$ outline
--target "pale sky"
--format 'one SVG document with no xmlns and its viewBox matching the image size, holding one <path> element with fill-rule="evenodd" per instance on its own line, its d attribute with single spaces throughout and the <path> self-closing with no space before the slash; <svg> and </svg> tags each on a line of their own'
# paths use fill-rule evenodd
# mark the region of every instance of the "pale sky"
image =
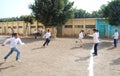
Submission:
<svg viewBox="0 0 120 76">
<path fill-rule="evenodd" d="M 0 0 L 0 18 L 15 17 L 17 17 L 18 15 L 18 17 L 22 15 L 28 15 L 32 12 L 31 11 L 28 7 L 28 5 L 34 2 L 34 0 Z M 112 0 L 68 0 L 70 1 L 74 1 L 74 7 L 77 7 L 75 8 L 86 10 L 87 12 L 91 12 L 97 10 L 99 10 L 101 5 L 106 4 L 110 1 Z"/>
</svg>

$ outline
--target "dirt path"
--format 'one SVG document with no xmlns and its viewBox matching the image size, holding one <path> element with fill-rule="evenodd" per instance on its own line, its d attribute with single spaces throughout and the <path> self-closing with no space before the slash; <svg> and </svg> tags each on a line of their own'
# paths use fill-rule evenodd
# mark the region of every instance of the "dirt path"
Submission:
<svg viewBox="0 0 120 76">
<path fill-rule="evenodd" d="M 75 39 L 69 38 L 58 38 L 54 40 L 51 41 L 49 46 L 45 46 L 47 47 L 43 48 L 42 45 L 44 41 L 45 40 L 39 40 L 41 39 L 35 40 L 31 38 L 23 38 L 22 40 L 27 44 L 24 46 L 18 46 L 21 51 L 21 63 L 15 61 L 15 59 L 16 53 L 13 53 L 8 59 L 6 63 L 3 63 L 3 58 L 5 55 L 10 49 L 9 50 L 9 45 L 7 45 L 4 47 L 1 46 L 0 49 L 0 76 L 89 76 L 89 71 L 88 71 L 90 55 L 90 51 L 92 46 L 92 39 L 85 39 L 85 44 L 83 48 L 78 47 L 78 44 L 75 44 Z M 99 55 L 95 57 L 94 58 L 94 68 L 93 66 L 94 72 L 94 76 L 119 76 L 120 72 L 119 65 L 120 67 L 120 47 L 115 48 L 112 48 L 112 40 L 108 40 L 102 39 L 100 44 L 99 47 Z"/>
</svg>

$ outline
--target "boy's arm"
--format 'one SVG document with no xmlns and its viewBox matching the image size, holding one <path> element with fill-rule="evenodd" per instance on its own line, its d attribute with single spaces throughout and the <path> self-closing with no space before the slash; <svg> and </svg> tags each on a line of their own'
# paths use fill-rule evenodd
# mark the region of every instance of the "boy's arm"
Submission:
<svg viewBox="0 0 120 76">
<path fill-rule="evenodd" d="M 6 40 L 5 41 L 2 45 L 3 46 L 5 46 L 9 41 L 10 43 L 10 38 Z"/>
<path fill-rule="evenodd" d="M 93 35 L 89 35 L 87 36 L 93 37 L 95 35 L 91 34 Z"/>
<path fill-rule="evenodd" d="M 18 43 L 22 45 L 26 44 L 22 42 L 20 38 L 19 37 Z"/>
</svg>

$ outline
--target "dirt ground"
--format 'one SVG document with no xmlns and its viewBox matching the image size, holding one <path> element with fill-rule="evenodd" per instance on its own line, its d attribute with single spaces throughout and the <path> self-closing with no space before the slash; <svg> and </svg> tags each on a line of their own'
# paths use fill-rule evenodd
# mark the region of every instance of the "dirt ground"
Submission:
<svg viewBox="0 0 120 76">
<path fill-rule="evenodd" d="M 21 51 L 21 61 L 23 62 L 19 62 L 15 61 L 15 60 L 16 53 L 15 52 L 8 58 L 6 62 L 5 63 L 3 59 L 6 54 L 7 54 L 10 49 L 10 47 L 8 43 L 5 47 L 1 46 L 0 47 L 0 76 L 89 76 L 89 71 L 88 71 L 90 55 L 90 51 L 92 47 L 92 39 L 90 38 L 84 39 L 84 46 L 81 48 L 78 43 L 75 43 L 76 39 L 74 38 L 58 38 L 51 40 L 50 44 L 48 46 L 44 47 L 42 47 L 44 40 L 39 38 L 40 39 L 34 40 L 36 39 L 29 37 L 31 38 L 22 38 L 22 41 L 25 42 L 25 45 L 18 45 L 18 47 Z M 100 39 L 100 43 L 98 49 L 98 56 L 95 56 L 94 59 L 94 66 L 93 68 L 94 76 L 120 76 L 120 43 L 118 43 L 118 47 L 117 48 L 113 48 L 113 40 L 111 39 L 103 38 L 105 39 Z M 6 38 L 6 36 L 0 36 L 0 43 L 2 43 Z"/>
</svg>

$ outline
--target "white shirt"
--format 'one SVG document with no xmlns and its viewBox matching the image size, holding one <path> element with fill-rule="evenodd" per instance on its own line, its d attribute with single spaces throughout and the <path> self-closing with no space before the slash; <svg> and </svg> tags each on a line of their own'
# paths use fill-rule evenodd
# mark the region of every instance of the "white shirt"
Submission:
<svg viewBox="0 0 120 76">
<path fill-rule="evenodd" d="M 18 38 L 13 37 L 8 39 L 2 44 L 6 45 L 9 41 L 10 43 L 10 48 L 16 47 L 18 43 L 22 45 L 24 45 L 24 43 L 20 40 L 22 39 Z"/>
<path fill-rule="evenodd" d="M 34 34 L 38 33 L 37 32 L 37 31 L 38 30 L 34 31 Z"/>
<path fill-rule="evenodd" d="M 119 38 L 119 34 L 120 33 L 116 32 L 114 34 L 114 39 L 118 39 Z"/>
<path fill-rule="evenodd" d="M 98 37 L 99 39 L 99 32 L 97 32 Z"/>
<path fill-rule="evenodd" d="M 50 38 L 51 34 L 52 33 L 48 32 L 42 37 L 47 39 L 48 38 Z"/>
<path fill-rule="evenodd" d="M 80 32 L 79 35 L 79 39 L 82 39 L 84 37 L 83 32 Z"/>
<path fill-rule="evenodd" d="M 98 34 L 99 33 L 95 33 L 93 35 L 89 35 L 89 36 L 93 37 L 93 42 L 95 43 L 99 43 Z"/>
</svg>

